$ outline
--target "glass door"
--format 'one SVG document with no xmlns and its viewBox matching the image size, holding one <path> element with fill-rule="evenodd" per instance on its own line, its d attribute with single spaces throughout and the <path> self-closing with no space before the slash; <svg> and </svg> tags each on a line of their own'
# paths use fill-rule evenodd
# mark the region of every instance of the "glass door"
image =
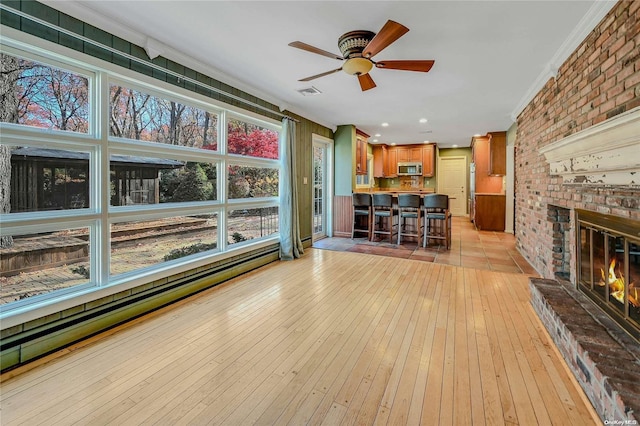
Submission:
<svg viewBox="0 0 640 426">
<path fill-rule="evenodd" d="M 332 193 L 331 189 L 332 163 L 332 140 L 315 135 L 313 135 L 313 188 L 312 186 L 313 208 L 312 226 L 313 228 L 313 241 L 324 238 L 331 235 L 331 209 Z"/>
</svg>

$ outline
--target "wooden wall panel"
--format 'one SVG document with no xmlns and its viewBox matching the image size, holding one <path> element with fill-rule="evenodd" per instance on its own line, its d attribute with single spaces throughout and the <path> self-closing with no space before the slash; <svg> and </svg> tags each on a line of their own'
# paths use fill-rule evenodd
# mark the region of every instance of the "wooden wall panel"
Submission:
<svg viewBox="0 0 640 426">
<path fill-rule="evenodd" d="M 312 217 L 313 201 L 312 186 L 313 178 L 312 149 L 312 135 L 316 134 L 333 140 L 333 134 L 332 130 L 288 111 L 284 112 L 299 121 L 296 125 L 296 153 L 298 197 L 298 204 L 301 238 L 303 240 L 312 238 Z M 305 176 L 307 179 L 307 185 L 303 184 Z"/>
<path fill-rule="evenodd" d="M 335 237 L 351 237 L 352 218 L 353 214 L 352 200 L 352 196 L 334 196 L 334 207 L 333 228 Z"/>
</svg>

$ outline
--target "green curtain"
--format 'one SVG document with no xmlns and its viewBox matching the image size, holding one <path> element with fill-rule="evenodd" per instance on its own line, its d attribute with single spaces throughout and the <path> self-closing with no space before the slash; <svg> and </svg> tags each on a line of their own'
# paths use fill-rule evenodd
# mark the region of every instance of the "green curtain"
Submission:
<svg viewBox="0 0 640 426">
<path fill-rule="evenodd" d="M 282 158 L 283 165 L 282 176 L 280 214 L 280 260 L 292 260 L 301 256 L 304 252 L 300 234 L 300 229 L 298 207 L 298 194 L 296 178 L 297 174 L 295 158 L 296 158 L 295 152 L 296 144 L 295 138 L 296 132 L 294 120 L 286 117 L 282 120 L 283 125 L 281 134 Z"/>
</svg>

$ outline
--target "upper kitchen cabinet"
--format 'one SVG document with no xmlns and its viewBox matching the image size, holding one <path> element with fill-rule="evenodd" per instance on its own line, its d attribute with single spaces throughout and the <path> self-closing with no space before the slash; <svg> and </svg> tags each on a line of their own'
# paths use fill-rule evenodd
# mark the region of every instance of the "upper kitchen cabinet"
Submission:
<svg viewBox="0 0 640 426">
<path fill-rule="evenodd" d="M 472 137 L 472 157 L 475 164 L 475 192 L 480 193 L 493 193 L 495 194 L 502 193 L 503 185 L 503 181 L 502 177 L 492 174 L 490 168 L 491 159 L 490 146 L 491 132 L 485 136 Z"/>
<path fill-rule="evenodd" d="M 356 174 L 361 175 L 365 175 L 368 173 L 367 166 L 367 158 L 368 140 L 369 136 L 360 130 L 356 129 Z"/>
<path fill-rule="evenodd" d="M 405 145 L 396 147 L 397 151 L 397 162 L 422 162 L 422 151 L 421 147 L 414 147 L 410 145 Z"/>
<path fill-rule="evenodd" d="M 414 162 L 422 164 L 422 176 L 426 177 L 430 177 L 434 176 L 435 166 L 435 144 L 429 144 L 427 145 L 401 145 L 397 146 L 377 145 L 373 145 L 374 167 L 374 177 L 379 178 L 391 178 L 397 176 L 398 163 Z"/>
<path fill-rule="evenodd" d="M 422 176 L 427 177 L 433 177 L 434 175 L 435 144 L 433 144 L 423 145 L 421 149 L 423 170 Z"/>
<path fill-rule="evenodd" d="M 394 147 L 389 147 L 388 145 L 380 144 L 378 145 L 372 145 L 374 165 L 373 176 L 376 178 L 391 178 L 397 176 L 398 150 Z"/>
<path fill-rule="evenodd" d="M 488 134 L 489 138 L 489 167 L 488 171 L 491 176 L 502 176 L 506 175 L 506 131 L 501 132 L 492 132 Z"/>
<path fill-rule="evenodd" d="M 398 152 L 397 147 L 392 147 L 388 148 L 388 167 L 389 173 L 388 177 L 396 177 L 397 175 L 398 157 Z"/>
<path fill-rule="evenodd" d="M 389 167 L 389 162 L 388 147 L 385 145 L 373 145 L 372 148 L 374 163 L 373 177 L 378 178 L 384 178 L 390 176 Z"/>
</svg>

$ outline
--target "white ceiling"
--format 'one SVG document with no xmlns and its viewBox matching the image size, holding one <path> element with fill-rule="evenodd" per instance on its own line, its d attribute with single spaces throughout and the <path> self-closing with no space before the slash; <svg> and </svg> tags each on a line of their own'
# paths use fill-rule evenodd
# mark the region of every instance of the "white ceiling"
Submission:
<svg viewBox="0 0 640 426">
<path fill-rule="evenodd" d="M 341 124 L 353 124 L 372 136 L 378 132 L 380 143 L 416 143 L 428 140 L 439 143 L 439 147 L 468 146 L 472 135 L 508 129 L 522 108 L 615 2 L 589 1 L 223 1 L 48 1 L 44 3 L 142 46 L 149 37 L 162 55 L 199 70 L 298 114 L 333 128 Z M 361 91 L 356 77 L 340 72 L 305 83 L 296 80 L 340 67 L 343 62 L 290 47 L 289 42 L 298 40 L 338 54 L 337 38 L 345 32 L 362 29 L 377 32 L 389 18 L 408 27 L 410 31 L 376 56 L 375 60 L 408 59 L 435 59 L 435 65 L 429 73 L 376 69 L 370 72 L 378 87 L 366 92 Z M 312 86 L 323 94 L 304 97 L 297 91 Z M 427 124 L 419 124 L 419 118 L 428 118 Z M 390 127 L 382 128 L 381 122 L 388 122 Z"/>
</svg>

